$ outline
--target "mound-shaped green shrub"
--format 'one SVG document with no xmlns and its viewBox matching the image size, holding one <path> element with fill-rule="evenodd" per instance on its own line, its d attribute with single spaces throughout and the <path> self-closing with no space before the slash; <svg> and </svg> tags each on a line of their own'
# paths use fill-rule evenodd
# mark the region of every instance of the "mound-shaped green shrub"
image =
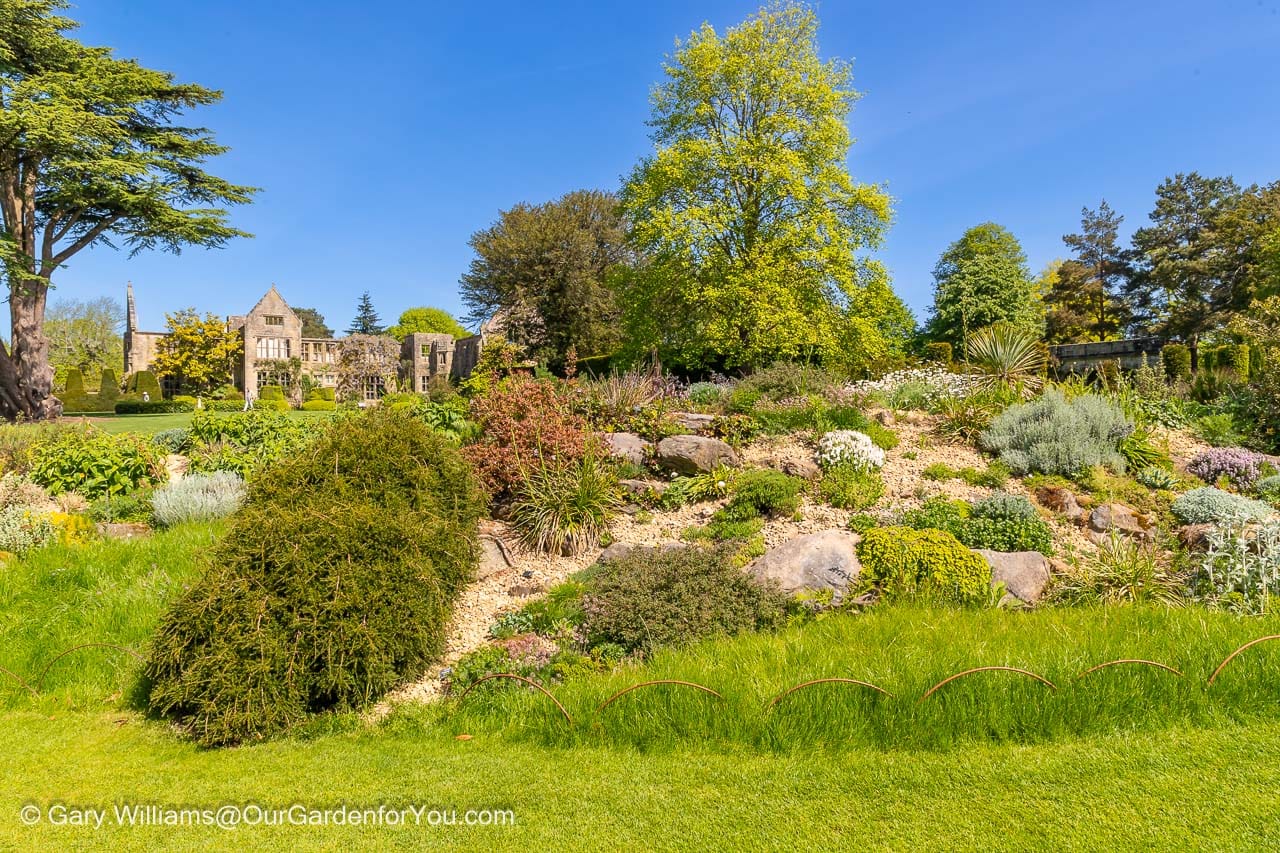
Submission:
<svg viewBox="0 0 1280 853">
<path fill-rule="evenodd" d="M 867 530 L 858 546 L 863 579 L 873 584 L 887 600 L 910 598 L 966 604 L 985 602 L 989 594 L 991 571 L 986 561 L 963 545 L 951 533 L 936 529 L 917 530 L 906 527 L 886 527 Z"/>
<path fill-rule="evenodd" d="M 733 546 L 713 548 L 689 547 L 672 550 L 638 548 L 623 557 L 605 562 L 592 578 L 583 604 L 585 615 L 584 628 L 591 646 L 613 642 L 627 650 L 648 652 L 660 646 L 677 645 L 711 636 L 780 628 L 787 622 L 787 598 L 781 591 L 758 584 L 737 568 Z"/>
<path fill-rule="evenodd" d="M 1038 400 L 1011 407 L 995 418 L 980 438 L 982 448 L 997 455 L 1015 474 L 1039 473 L 1075 477 L 1094 465 L 1104 465 L 1119 473 L 1125 471 L 1125 460 L 1119 449 L 1122 440 L 1133 432 L 1133 427 L 1119 407 L 1105 398 L 1091 394 L 1085 394 L 1068 401 L 1059 390 L 1050 389 Z"/>
<path fill-rule="evenodd" d="M 443 651 L 446 621 L 455 595 L 473 575 L 477 558 L 476 524 L 484 508 L 481 492 L 457 449 L 410 415 L 381 409 L 334 424 L 308 449 L 271 468 L 252 484 L 244 506 L 232 517 L 227 535 L 212 552 L 205 576 L 164 616 L 146 664 L 150 709 L 175 720 L 203 745 L 231 744 L 281 734 L 313 714 L 362 708 L 421 671 Z"/>
<path fill-rule="evenodd" d="M 963 501 L 951 501 L 941 497 L 930 498 L 920 508 L 903 513 L 902 524 L 917 530 L 935 529 L 947 532 L 968 548 L 1007 552 L 1038 551 L 1047 555 L 1052 554 L 1052 531 L 1026 498 L 997 492 L 971 506 Z"/>
<path fill-rule="evenodd" d="M 1202 487 L 1185 493 L 1177 498 L 1170 507 L 1173 515 L 1184 524 L 1218 523 L 1238 518 L 1254 521 L 1260 521 L 1273 513 L 1272 508 L 1266 503 L 1231 493 L 1212 487 Z"/>
<path fill-rule="evenodd" d="M 799 507 L 799 494 L 804 484 L 802 480 L 772 469 L 755 469 L 742 472 L 732 484 L 730 501 L 716 514 L 721 520 L 738 521 L 763 517 L 779 517 L 793 514 Z"/>
</svg>

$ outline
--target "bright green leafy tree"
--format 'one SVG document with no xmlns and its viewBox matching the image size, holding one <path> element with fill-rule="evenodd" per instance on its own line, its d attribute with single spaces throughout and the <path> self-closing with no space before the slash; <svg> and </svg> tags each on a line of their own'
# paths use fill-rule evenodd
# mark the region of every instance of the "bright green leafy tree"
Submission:
<svg viewBox="0 0 1280 853">
<path fill-rule="evenodd" d="M 333 338 L 333 330 L 329 327 L 321 313 L 316 308 L 293 308 L 294 312 L 302 324 L 301 335 L 305 338 Z"/>
<path fill-rule="evenodd" d="M 88 385 L 96 386 L 103 369 L 118 369 L 123 361 L 123 346 L 122 329 L 125 313 L 119 301 L 110 297 L 101 297 L 93 300 L 57 300 L 49 305 L 45 317 L 45 333 L 49 341 L 49 359 L 55 374 L 55 382 L 64 381 L 69 369 L 79 370 Z"/>
<path fill-rule="evenodd" d="M 218 246 L 245 233 L 230 226 L 225 206 L 250 202 L 253 189 L 233 184 L 204 171 L 204 162 L 226 151 L 206 129 L 178 123 L 185 110 L 219 101 L 220 93 L 194 84 L 177 83 L 172 75 L 113 57 L 110 48 L 88 47 L 66 35 L 76 24 L 60 14 L 69 5 L 63 0 L 5 0 L 0 3 L 0 231 L 0 263 L 8 290 L 12 336 L 9 346 L 0 345 L 0 416 L 39 419 L 57 415 L 60 404 L 51 395 L 53 376 L 44 321 L 47 294 L 53 272 L 83 250 L 100 243 L 128 246 L 132 252 L 158 248 L 176 252 L 187 245 Z"/>
<path fill-rule="evenodd" d="M 1037 285 L 1029 270 L 1026 257 L 1019 242 L 1008 230 L 989 221 L 969 229 L 944 252 L 934 269 L 935 289 L 934 302 L 927 332 L 933 340 L 950 342 L 961 353 L 969 335 L 998 321 L 1006 321 L 1014 327 L 1039 334 L 1043 333 L 1045 316 Z"/>
<path fill-rule="evenodd" d="M 409 335 L 415 333 L 442 333 L 449 334 L 456 338 L 467 337 L 469 333 L 450 313 L 442 309 L 431 307 L 412 307 L 402 312 L 397 323 L 386 330 L 389 335 L 402 341 Z"/>
<path fill-rule="evenodd" d="M 857 97 L 848 63 L 818 57 L 816 16 L 806 5 L 780 1 L 721 35 L 707 23 L 680 44 L 665 66 L 666 77 L 653 92 L 650 125 L 656 151 L 635 168 L 620 196 L 643 262 L 620 279 L 626 335 L 634 348 L 688 365 L 751 366 L 781 357 L 846 355 L 853 340 L 861 353 L 885 353 L 895 346 L 889 328 L 911 320 L 889 288 L 884 267 L 858 253 L 879 244 L 890 219 L 890 199 L 879 187 L 854 182 L 845 166 L 851 143 L 847 119 Z"/>
<path fill-rule="evenodd" d="M 231 382 L 234 365 L 242 350 L 242 341 L 239 334 L 227 328 L 227 324 L 211 312 L 201 318 L 192 307 L 166 316 L 169 331 L 152 360 L 151 368 L 157 376 L 173 380 L 185 393 L 204 394 Z"/>
</svg>

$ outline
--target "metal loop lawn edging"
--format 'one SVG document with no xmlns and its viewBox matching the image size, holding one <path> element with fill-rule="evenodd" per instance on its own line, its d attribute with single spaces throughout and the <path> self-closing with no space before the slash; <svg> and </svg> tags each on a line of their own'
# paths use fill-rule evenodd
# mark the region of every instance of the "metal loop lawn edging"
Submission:
<svg viewBox="0 0 1280 853">
<path fill-rule="evenodd" d="M 934 685 L 917 700 L 917 704 L 922 703 L 943 686 L 962 677 L 973 674 L 990 671 L 1004 671 L 1022 674 L 1042 683 L 1057 692 L 1057 686 L 1047 679 L 1033 672 L 1023 669 L 1007 666 L 982 666 L 963 671 L 950 676 Z"/>
<path fill-rule="evenodd" d="M 36 684 L 43 688 L 44 678 L 55 663 L 74 652 L 90 648 L 107 648 L 127 653 L 140 662 L 145 662 L 145 658 L 135 650 L 115 644 L 94 642 L 78 645 L 67 649 L 57 655 L 47 663 L 35 680 Z"/>
<path fill-rule="evenodd" d="M 15 681 L 32 694 L 33 697 L 39 698 L 39 692 L 22 678 L 7 668 L 0 667 L 0 674 L 6 675 Z"/>
<path fill-rule="evenodd" d="M 556 706 L 569 724 L 573 726 L 573 721 L 569 713 L 556 697 L 544 687 L 531 679 L 512 673 L 494 673 L 479 678 L 471 684 L 459 695 L 457 700 L 460 705 L 470 691 L 481 683 L 493 679 L 504 678 L 516 680 L 535 688 L 550 699 Z"/>
<path fill-rule="evenodd" d="M 852 678 L 838 677 L 829 677 L 807 681 L 790 688 L 773 698 L 765 707 L 766 713 L 772 710 L 781 700 L 798 691 L 816 685 L 831 683 L 847 684 L 859 686 L 871 689 L 891 698 L 895 698 L 894 694 L 872 683 Z"/>
<path fill-rule="evenodd" d="M 1267 641 L 1280 639 L 1280 635 L 1268 635 L 1250 641 L 1242 645 L 1225 658 L 1222 662 L 1215 670 L 1208 680 L 1206 688 L 1211 687 L 1217 677 L 1230 661 L 1249 648 L 1260 643 Z"/>
<path fill-rule="evenodd" d="M 1167 671 L 1179 677 L 1185 676 L 1182 672 L 1166 664 L 1150 660 L 1140 659 L 1118 659 L 1096 665 L 1083 671 L 1077 676 L 1077 680 L 1092 673 L 1111 666 L 1126 664 L 1133 664 L 1144 665 Z"/>
<path fill-rule="evenodd" d="M 701 684 L 673 679 L 660 679 L 638 683 L 623 689 L 614 694 L 607 699 L 597 708 L 596 713 L 600 713 L 616 700 L 629 693 L 640 688 L 661 685 L 676 685 L 694 688 L 723 700 L 723 696 L 718 692 Z"/>
</svg>

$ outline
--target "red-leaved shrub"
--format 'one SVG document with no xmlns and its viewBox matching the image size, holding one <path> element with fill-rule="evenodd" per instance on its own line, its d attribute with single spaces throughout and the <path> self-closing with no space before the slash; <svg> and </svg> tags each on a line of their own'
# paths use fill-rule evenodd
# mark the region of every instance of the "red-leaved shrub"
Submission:
<svg viewBox="0 0 1280 853">
<path fill-rule="evenodd" d="M 481 427 L 481 438 L 463 450 L 492 498 L 500 502 L 510 498 L 513 487 L 522 479 L 522 472 L 539 464 L 540 459 L 548 463 L 569 462 L 583 459 L 594 441 L 582 417 L 572 411 L 571 403 L 558 382 L 534 380 L 523 376 L 514 376 L 499 383 L 487 393 L 471 401 L 470 417 Z"/>
</svg>

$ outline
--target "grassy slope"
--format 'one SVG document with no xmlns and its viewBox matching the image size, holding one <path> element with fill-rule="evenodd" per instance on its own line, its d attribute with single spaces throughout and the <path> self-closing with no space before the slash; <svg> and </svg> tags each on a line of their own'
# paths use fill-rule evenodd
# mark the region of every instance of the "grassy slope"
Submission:
<svg viewBox="0 0 1280 853">
<path fill-rule="evenodd" d="M 982 745 L 946 753 L 855 750 L 837 755 L 770 756 L 687 751 L 636 752 L 584 747 L 565 751 L 479 738 L 464 743 L 414 731 L 364 732 L 215 752 L 200 751 L 149 725 L 116 726 L 111 717 L 81 714 L 47 717 L 11 712 L 0 725 L 0 847 L 58 849 L 87 844 L 110 849 L 330 849 L 383 847 L 465 849 L 831 849 L 839 847 L 921 849 L 1246 849 L 1273 848 L 1280 840 L 1280 815 L 1274 804 L 1280 769 L 1270 757 L 1280 752 L 1280 724 L 1101 738 L 1033 747 Z M 440 808 L 510 808 L 516 813 L 516 828 L 242 827 L 233 832 L 211 828 L 27 828 L 16 819 L 22 803 L 55 801 L 100 806 L 122 801 L 205 806 L 232 803 L 349 805 L 428 803 Z"/>
</svg>

